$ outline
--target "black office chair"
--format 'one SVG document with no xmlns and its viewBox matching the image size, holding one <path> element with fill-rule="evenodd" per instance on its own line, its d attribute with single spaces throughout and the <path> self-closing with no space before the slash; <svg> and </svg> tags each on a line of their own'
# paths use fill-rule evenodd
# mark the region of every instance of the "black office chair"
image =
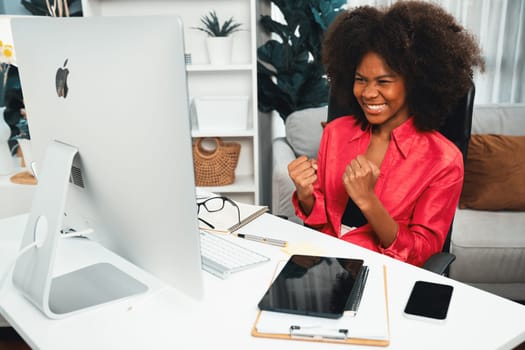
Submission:
<svg viewBox="0 0 525 350">
<path fill-rule="evenodd" d="M 463 155 L 463 161 L 466 163 L 468 146 L 470 140 L 475 89 L 473 81 L 470 88 L 466 94 L 451 111 L 444 124 L 440 129 L 441 133 L 455 144 L 459 148 Z M 429 258 L 422 267 L 428 270 L 443 275 L 447 275 L 449 266 L 456 258 L 454 254 L 450 253 L 450 241 L 452 233 L 452 223 L 447 235 L 442 252 L 435 254 Z M 327 122 L 328 122 L 341 116 L 353 114 L 351 108 L 338 103 L 332 94 L 329 98 Z"/>
</svg>

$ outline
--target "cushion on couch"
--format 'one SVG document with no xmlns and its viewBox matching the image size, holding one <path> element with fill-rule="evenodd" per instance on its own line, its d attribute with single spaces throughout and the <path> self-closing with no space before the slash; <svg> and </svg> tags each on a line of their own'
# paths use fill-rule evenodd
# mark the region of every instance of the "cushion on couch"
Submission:
<svg viewBox="0 0 525 350">
<path fill-rule="evenodd" d="M 304 109 L 292 113 L 288 116 L 285 123 L 286 139 L 295 152 L 296 156 L 305 155 L 311 158 L 316 158 L 323 129 L 321 123 L 327 119 L 327 106 L 322 107 Z"/>
<path fill-rule="evenodd" d="M 525 153 L 525 136 L 516 136 L 485 134 L 476 134 L 471 136 L 466 164 L 464 185 L 460 200 L 459 207 L 463 209 L 468 208 L 482 210 L 525 210 L 525 157 L 521 156 Z"/>
<path fill-rule="evenodd" d="M 472 134 L 490 134 L 515 135 L 525 135 L 525 103 L 514 104 L 506 103 L 500 104 L 485 104 L 474 105 L 472 125 Z"/>
<path fill-rule="evenodd" d="M 516 300 L 525 300 L 525 245 L 525 236 L 522 231 L 525 224 L 525 213 L 514 211 L 488 211 L 465 209 L 459 209 L 456 213 L 453 224 L 453 234 L 451 238 L 451 252 L 456 255 L 456 259 L 450 268 L 450 277 L 496 294 Z"/>
</svg>

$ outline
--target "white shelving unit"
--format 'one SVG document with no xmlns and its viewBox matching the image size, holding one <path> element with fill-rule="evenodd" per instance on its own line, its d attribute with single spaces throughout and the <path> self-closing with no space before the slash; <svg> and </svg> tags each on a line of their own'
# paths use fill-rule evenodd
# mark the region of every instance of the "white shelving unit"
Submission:
<svg viewBox="0 0 525 350">
<path fill-rule="evenodd" d="M 194 97 L 214 96 L 215 97 L 248 96 L 248 108 L 247 125 L 234 130 L 216 129 L 199 130 L 194 120 L 192 122 L 192 137 L 220 137 L 225 141 L 232 141 L 241 143 L 241 151 L 236 171 L 236 180 L 232 185 L 203 188 L 206 190 L 230 196 L 234 199 L 248 203 L 261 204 L 260 162 L 259 125 L 257 103 L 256 28 L 257 24 L 256 13 L 256 0 L 82 0 L 84 16 L 139 15 L 159 15 L 176 14 L 182 18 L 184 25 L 186 53 L 191 54 L 192 63 L 187 66 L 188 88 L 191 102 Z M 231 17 L 242 24 L 241 31 L 233 34 L 232 63 L 227 65 L 210 65 L 208 61 L 205 43 L 206 34 L 193 28 L 201 25 L 200 18 L 214 9 L 221 22 Z"/>
</svg>

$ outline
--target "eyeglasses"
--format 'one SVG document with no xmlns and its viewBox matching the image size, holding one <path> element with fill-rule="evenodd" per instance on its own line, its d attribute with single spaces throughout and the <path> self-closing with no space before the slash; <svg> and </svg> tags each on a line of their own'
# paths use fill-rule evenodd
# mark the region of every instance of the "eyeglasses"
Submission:
<svg viewBox="0 0 525 350">
<path fill-rule="evenodd" d="M 200 212 L 200 208 L 204 206 L 205 210 L 211 213 L 217 212 L 223 210 L 226 202 L 230 203 L 235 209 L 236 207 L 238 223 L 240 223 L 240 210 L 237 204 L 233 201 L 227 197 L 223 196 L 218 196 L 216 197 L 212 197 L 207 199 L 202 202 L 197 202 L 197 214 L 201 213 Z M 215 226 L 210 223 L 202 218 L 198 217 L 198 221 L 199 220 L 208 226 L 212 229 L 215 229 Z"/>
</svg>

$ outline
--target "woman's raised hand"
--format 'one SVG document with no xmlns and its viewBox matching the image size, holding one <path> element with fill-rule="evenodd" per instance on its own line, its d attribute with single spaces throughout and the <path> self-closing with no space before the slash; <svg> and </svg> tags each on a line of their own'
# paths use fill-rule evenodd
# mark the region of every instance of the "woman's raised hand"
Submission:
<svg viewBox="0 0 525 350">
<path fill-rule="evenodd" d="M 288 173 L 296 188 L 297 197 L 302 204 L 308 204 L 308 202 L 313 201 L 313 194 L 314 190 L 313 186 L 317 179 L 317 159 L 310 159 L 306 156 L 300 156 L 288 165 Z M 303 209 L 308 212 L 308 205 L 306 205 L 306 209 L 303 205 Z"/>
<path fill-rule="evenodd" d="M 374 187 L 380 172 L 378 167 L 374 163 L 370 161 L 363 155 L 359 155 L 348 164 L 343 175 L 343 182 L 346 192 L 360 209 L 374 194 Z"/>
</svg>

